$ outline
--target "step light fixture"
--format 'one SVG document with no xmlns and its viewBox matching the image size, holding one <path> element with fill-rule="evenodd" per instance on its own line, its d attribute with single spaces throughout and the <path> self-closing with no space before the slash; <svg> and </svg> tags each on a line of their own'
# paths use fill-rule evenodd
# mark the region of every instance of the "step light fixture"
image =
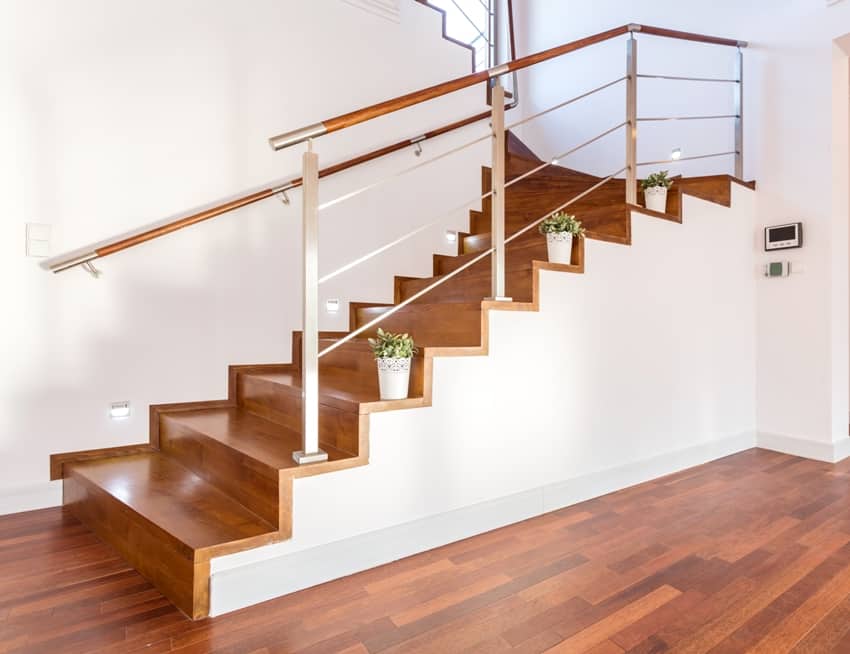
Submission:
<svg viewBox="0 0 850 654">
<path fill-rule="evenodd" d="M 682 151 L 681 148 L 676 148 L 672 150 L 671 154 L 671 158 L 673 161 L 677 161 L 681 159 L 682 155 Z"/>
<path fill-rule="evenodd" d="M 327 313 L 332 314 L 336 314 L 339 310 L 339 306 L 340 302 L 339 299 L 327 299 L 326 302 L 326 309 Z"/>
<path fill-rule="evenodd" d="M 445 235 L 446 241 L 450 243 L 455 243 L 457 240 L 457 232 L 452 230 L 446 230 Z"/>
<path fill-rule="evenodd" d="M 130 417 L 131 411 L 129 401 L 122 401 L 120 402 L 113 402 L 110 407 L 110 417 L 113 419 L 125 419 Z"/>
</svg>

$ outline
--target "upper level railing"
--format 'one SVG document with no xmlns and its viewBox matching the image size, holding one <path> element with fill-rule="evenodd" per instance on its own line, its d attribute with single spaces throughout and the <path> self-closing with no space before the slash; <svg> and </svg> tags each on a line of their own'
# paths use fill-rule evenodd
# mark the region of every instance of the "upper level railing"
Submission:
<svg viewBox="0 0 850 654">
<path fill-rule="evenodd" d="M 507 0 L 501 5 L 495 0 L 417 0 L 443 13 L 444 27 L 444 37 L 471 49 L 473 56 L 473 71 L 487 70 L 498 63 L 497 43 L 502 41 L 496 36 L 502 33 L 502 23 L 506 21 L 509 26 L 513 26 L 513 0 Z M 505 60 L 515 58 L 515 41 L 513 29 L 509 27 L 507 39 L 503 44 L 509 48 L 509 56 L 501 58 Z"/>
<path fill-rule="evenodd" d="M 650 121 L 734 120 L 734 150 L 703 153 L 677 159 L 681 161 L 734 156 L 734 173 L 740 179 L 743 175 L 743 52 L 746 42 L 635 24 L 629 24 L 530 55 L 309 125 L 269 138 L 272 149 L 281 150 L 305 142 L 301 178 L 244 195 L 214 207 L 128 237 L 109 242 L 92 251 L 54 262 L 50 268 L 56 272 L 80 265 L 91 267 L 91 261 L 179 229 L 267 198 L 301 187 L 302 201 L 303 273 L 302 399 L 303 449 L 293 456 L 299 464 L 325 460 L 327 455 L 319 447 L 319 358 L 372 329 L 388 317 L 488 257 L 492 263 L 490 300 L 508 300 L 505 291 L 505 247 L 542 222 L 552 211 L 533 219 L 511 235 L 505 233 L 505 193 L 509 187 L 624 128 L 624 158 L 611 173 L 599 178 L 575 196 L 566 199 L 554 211 L 569 207 L 619 176 L 625 175 L 625 204 L 636 205 L 638 168 L 674 161 L 638 161 L 638 124 Z M 446 219 L 453 211 L 487 199 L 491 206 L 491 246 L 369 322 L 319 352 L 318 299 L 320 285 L 397 246 Z M 488 140 L 491 144 L 491 189 L 431 221 L 394 239 L 320 277 L 318 267 L 318 221 L 320 212 L 387 184 L 391 181 Z M 624 75 L 536 113 L 506 125 L 506 94 L 500 80 L 505 76 L 621 36 L 627 36 Z M 486 84 L 491 92 L 491 111 L 473 115 L 434 131 L 374 151 L 320 171 L 315 139 L 480 84 Z M 623 120 L 514 178 L 506 181 L 506 131 L 623 83 L 626 91 Z M 319 179 L 387 154 L 484 119 L 490 118 L 489 133 L 427 160 L 319 204 Z M 736 48 L 734 77 L 694 77 L 639 73 L 637 34 Z M 733 85 L 735 89 L 733 113 L 691 116 L 637 116 L 638 83 L 641 78 Z"/>
</svg>

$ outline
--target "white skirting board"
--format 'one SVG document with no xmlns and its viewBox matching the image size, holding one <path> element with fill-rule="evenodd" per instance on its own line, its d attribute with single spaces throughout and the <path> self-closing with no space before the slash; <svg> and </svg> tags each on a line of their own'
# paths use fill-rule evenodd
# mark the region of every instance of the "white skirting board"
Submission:
<svg viewBox="0 0 850 654">
<path fill-rule="evenodd" d="M 757 438 L 758 447 L 802 457 L 831 463 L 835 463 L 850 456 L 850 437 L 832 442 L 826 442 L 810 440 L 787 435 L 764 432 L 759 432 Z"/>
<path fill-rule="evenodd" d="M 213 574 L 210 581 L 211 615 L 219 615 L 394 561 L 415 554 L 517 522 L 751 448 L 756 445 L 755 433 L 747 432 L 633 463 L 556 483 L 340 541 L 224 570 Z"/>
<path fill-rule="evenodd" d="M 4 515 L 14 513 L 52 507 L 62 505 L 62 481 L 48 481 L 42 483 L 29 486 L 0 490 L 0 515 Z"/>
</svg>

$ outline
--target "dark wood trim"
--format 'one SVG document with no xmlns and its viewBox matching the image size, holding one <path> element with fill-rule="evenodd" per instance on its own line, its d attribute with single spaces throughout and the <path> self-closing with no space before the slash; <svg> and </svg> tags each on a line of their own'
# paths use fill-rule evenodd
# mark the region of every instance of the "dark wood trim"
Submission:
<svg viewBox="0 0 850 654">
<path fill-rule="evenodd" d="M 106 458 L 117 457 L 150 452 L 154 449 L 150 443 L 141 443 L 137 444 L 96 449 L 50 454 L 50 481 L 61 480 L 64 476 L 63 469 L 65 463 L 72 462 L 91 461 Z"/>
</svg>

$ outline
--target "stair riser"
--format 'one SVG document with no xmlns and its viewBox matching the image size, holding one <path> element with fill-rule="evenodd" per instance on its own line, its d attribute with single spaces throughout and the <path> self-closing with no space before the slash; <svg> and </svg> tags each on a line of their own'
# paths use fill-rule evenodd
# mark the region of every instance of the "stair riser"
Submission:
<svg viewBox="0 0 850 654">
<path fill-rule="evenodd" d="M 514 269 L 521 269 L 533 260 L 546 260 L 546 246 L 544 238 L 536 232 L 529 236 L 524 235 L 507 246 L 505 251 L 506 271 L 509 275 Z M 475 253 L 459 257 L 440 255 L 434 255 L 434 275 L 443 275 L 459 268 L 475 257 Z M 492 266 L 490 257 L 484 257 L 481 261 L 471 266 L 468 270 L 479 270 L 488 269 Z M 456 284 L 456 281 L 450 281 L 449 284 Z"/>
<path fill-rule="evenodd" d="M 300 432 L 302 417 L 302 400 L 299 392 L 271 381 L 248 375 L 238 375 L 238 400 L 240 405 L 255 415 Z M 327 404 L 319 404 L 319 432 L 320 444 L 327 445 L 352 454 L 358 454 L 358 414 L 355 409 L 347 411 Z"/>
<path fill-rule="evenodd" d="M 415 302 L 467 302 L 484 299 L 492 294 L 492 286 L 489 262 L 483 269 L 476 265 L 458 275 L 458 283 L 454 284 L 449 283 L 438 287 L 425 295 Z M 531 266 L 527 265 L 522 269 L 510 270 L 506 276 L 506 289 L 507 295 L 517 302 L 528 302 L 532 301 Z M 400 288 L 401 299 L 407 299 L 432 282 L 432 279 L 406 282 Z"/>
<path fill-rule="evenodd" d="M 361 339 L 355 339 L 354 342 L 343 345 L 327 354 L 320 359 L 320 380 L 322 369 L 332 367 L 361 372 L 365 375 L 369 375 L 377 370 L 374 356 L 366 343 Z M 333 340 L 320 341 L 320 350 L 332 344 Z"/>
<path fill-rule="evenodd" d="M 172 539 L 168 534 L 131 510 L 112 496 L 71 472 L 63 480 L 63 502 L 80 521 L 116 550 L 139 572 L 153 584 L 186 615 L 194 619 L 206 618 L 209 602 L 209 562 L 194 562 L 172 544 Z"/>
<path fill-rule="evenodd" d="M 178 461 L 204 479 L 229 495 L 274 526 L 280 528 L 279 474 L 277 469 L 249 457 L 229 447 L 222 442 L 170 419 L 167 413 L 160 416 L 159 434 L 161 451 Z"/>
<path fill-rule="evenodd" d="M 481 252 L 487 249 L 491 246 L 491 238 L 489 233 L 485 234 L 480 234 L 464 237 L 462 243 L 461 250 L 461 254 L 466 254 L 470 253 Z"/>
<path fill-rule="evenodd" d="M 435 346 L 479 346 L 481 338 L 481 314 L 480 305 L 474 308 L 468 305 L 455 304 L 429 305 L 414 303 L 383 320 L 379 325 L 385 330 L 395 332 L 406 332 L 411 334 L 417 342 Z M 356 318 L 356 327 L 366 324 L 385 312 L 380 309 L 359 309 Z"/>
</svg>

